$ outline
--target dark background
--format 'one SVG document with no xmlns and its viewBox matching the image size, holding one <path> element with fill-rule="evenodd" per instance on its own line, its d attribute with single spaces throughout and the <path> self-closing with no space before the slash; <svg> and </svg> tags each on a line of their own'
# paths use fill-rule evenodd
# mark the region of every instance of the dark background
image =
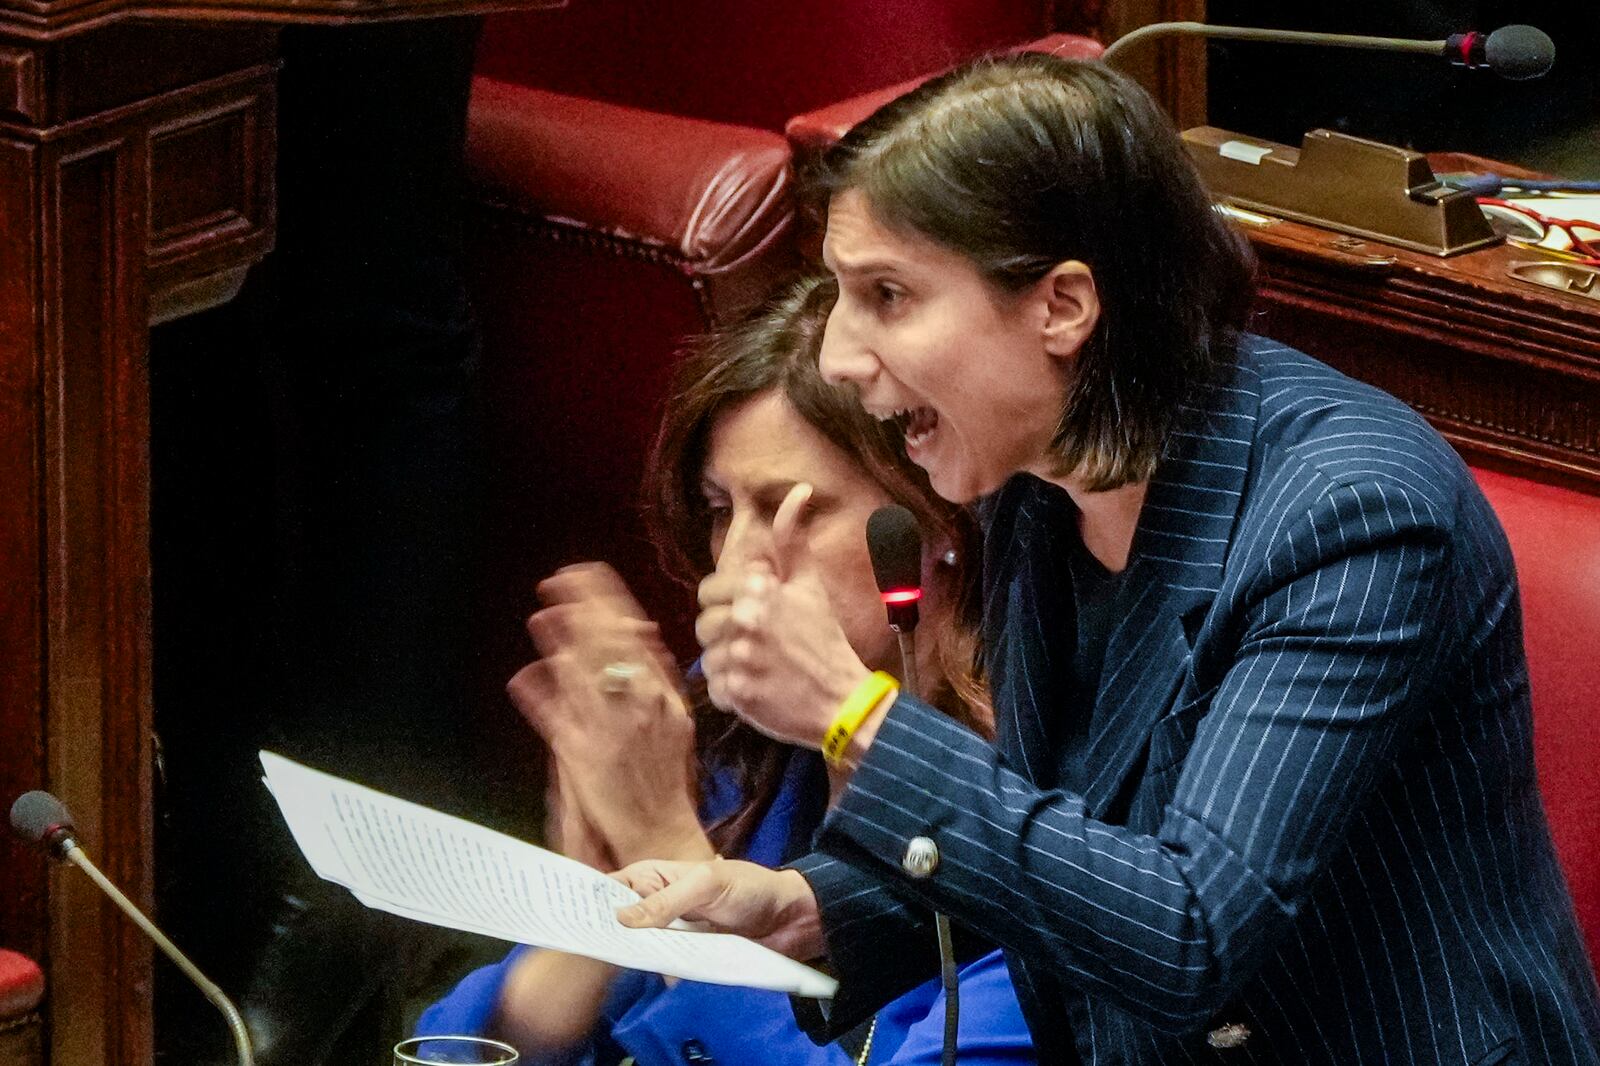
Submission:
<svg viewBox="0 0 1600 1066">
<path fill-rule="evenodd" d="M 1471 29 L 1487 32 L 1510 23 L 1527 23 L 1545 30 L 1556 43 L 1557 60 L 1549 76 L 1529 82 L 1510 82 L 1484 71 L 1470 71 L 1423 57 L 1242 42 L 1213 42 L 1209 47 L 1210 122 L 1227 129 L 1296 146 L 1305 130 L 1323 127 L 1423 151 L 1454 150 L 1484 155 L 1575 178 L 1600 178 L 1600 132 L 1595 52 L 1600 43 L 1600 6 L 1583 0 L 1523 0 L 1517 3 L 1438 0 L 1350 0 L 1338 5 L 1290 5 L 1268 0 L 1211 0 L 1207 22 L 1222 24 L 1432 39 Z"/>
</svg>

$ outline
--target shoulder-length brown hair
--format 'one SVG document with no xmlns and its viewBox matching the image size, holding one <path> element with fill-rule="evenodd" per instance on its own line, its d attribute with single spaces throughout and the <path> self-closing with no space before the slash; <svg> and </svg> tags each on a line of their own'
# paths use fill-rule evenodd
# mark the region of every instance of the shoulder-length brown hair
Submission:
<svg viewBox="0 0 1600 1066">
<path fill-rule="evenodd" d="M 1097 63 L 1073 61 L 1037 52 L 980 59 L 954 69 L 883 106 L 840 139 L 808 177 L 812 195 L 824 203 L 845 190 L 859 190 L 879 222 L 933 241 L 964 256 L 1001 292 L 1019 292 L 1064 261 L 1079 260 L 1091 269 L 1101 304 L 1099 325 L 1080 353 L 1053 443 L 1060 473 L 1077 472 L 1091 489 L 1109 489 L 1150 477 L 1188 393 L 1230 363 L 1254 293 L 1254 259 L 1245 241 L 1215 211 L 1173 127 L 1148 94 L 1130 79 Z"/>
<path fill-rule="evenodd" d="M 934 568 L 947 601 L 955 605 L 949 624 L 923 630 L 937 642 L 930 703 L 987 735 L 992 731 L 992 711 L 977 666 L 977 524 L 969 512 L 936 496 L 922 471 L 906 458 L 899 434 L 863 411 L 852 389 L 826 383 L 817 365 L 823 331 L 838 290 L 831 278 L 803 278 L 737 326 L 706 337 L 691 349 L 679 369 L 645 474 L 645 515 L 666 571 L 691 587 L 712 570 L 711 517 L 701 488 L 712 429 L 721 416 L 744 401 L 769 393 L 779 393 L 796 413 L 842 451 L 895 501 L 913 512 L 927 542 L 951 544 L 954 562 L 942 561 Z M 731 770 L 743 795 L 740 809 L 711 828 L 713 840 L 722 852 L 741 848 L 779 786 L 789 750 L 710 705 L 703 682 L 692 687 L 702 768 Z"/>
</svg>

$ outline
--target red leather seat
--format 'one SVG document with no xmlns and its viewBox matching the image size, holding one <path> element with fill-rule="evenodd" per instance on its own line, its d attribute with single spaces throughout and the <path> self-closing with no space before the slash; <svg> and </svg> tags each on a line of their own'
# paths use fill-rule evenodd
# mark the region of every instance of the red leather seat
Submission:
<svg viewBox="0 0 1600 1066">
<path fill-rule="evenodd" d="M 836 100 L 820 108 L 791 117 L 785 125 L 785 131 L 797 158 L 803 161 L 818 154 L 841 137 L 853 126 L 879 107 L 913 88 L 926 78 L 917 77 L 849 98 Z M 1071 59 L 1096 59 L 1104 49 L 1100 42 L 1075 34 L 1054 34 L 1013 46 L 1013 51 L 1040 51 Z"/>
<path fill-rule="evenodd" d="M 667 3 L 641 3 L 637 0 L 579 0 L 559 9 L 489 17 L 479 50 L 478 73 L 500 80 L 662 112 L 778 131 L 789 116 L 950 65 L 965 56 L 1040 36 L 1057 28 L 1067 8 L 1099 6 L 1034 0 L 811 0 L 800 6 L 786 0 L 673 0 Z"/>
<path fill-rule="evenodd" d="M 1473 470 L 1505 528 L 1516 561 L 1523 600 L 1526 643 L 1535 720 L 1534 743 L 1539 781 L 1551 828 L 1593 962 L 1600 963 L 1600 770 L 1596 766 L 1595 729 L 1600 723 L 1600 497 L 1489 470 Z"/>
<path fill-rule="evenodd" d="M 8 949 L 0 949 L 0 1066 L 38 1066 L 42 1060 L 38 1008 L 44 993 L 44 978 L 38 965 L 28 957 Z"/>
</svg>

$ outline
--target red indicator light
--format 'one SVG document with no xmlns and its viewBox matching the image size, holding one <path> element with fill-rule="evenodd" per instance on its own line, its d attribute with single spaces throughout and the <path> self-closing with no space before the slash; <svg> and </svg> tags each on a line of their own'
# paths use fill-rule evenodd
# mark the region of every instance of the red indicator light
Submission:
<svg viewBox="0 0 1600 1066">
<path fill-rule="evenodd" d="M 889 590 L 881 594 L 883 602 L 887 604 L 899 604 L 914 603 L 921 598 L 922 592 L 920 588 Z"/>
</svg>

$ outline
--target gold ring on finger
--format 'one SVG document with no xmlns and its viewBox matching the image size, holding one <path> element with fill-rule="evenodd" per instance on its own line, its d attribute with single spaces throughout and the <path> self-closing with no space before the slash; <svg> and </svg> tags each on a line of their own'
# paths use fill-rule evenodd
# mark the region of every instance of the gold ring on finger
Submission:
<svg viewBox="0 0 1600 1066">
<path fill-rule="evenodd" d="M 632 682 L 644 669 L 639 663 L 625 660 L 617 660 L 606 664 L 600 671 L 599 689 L 607 696 L 618 697 L 626 695 L 630 690 Z"/>
</svg>

